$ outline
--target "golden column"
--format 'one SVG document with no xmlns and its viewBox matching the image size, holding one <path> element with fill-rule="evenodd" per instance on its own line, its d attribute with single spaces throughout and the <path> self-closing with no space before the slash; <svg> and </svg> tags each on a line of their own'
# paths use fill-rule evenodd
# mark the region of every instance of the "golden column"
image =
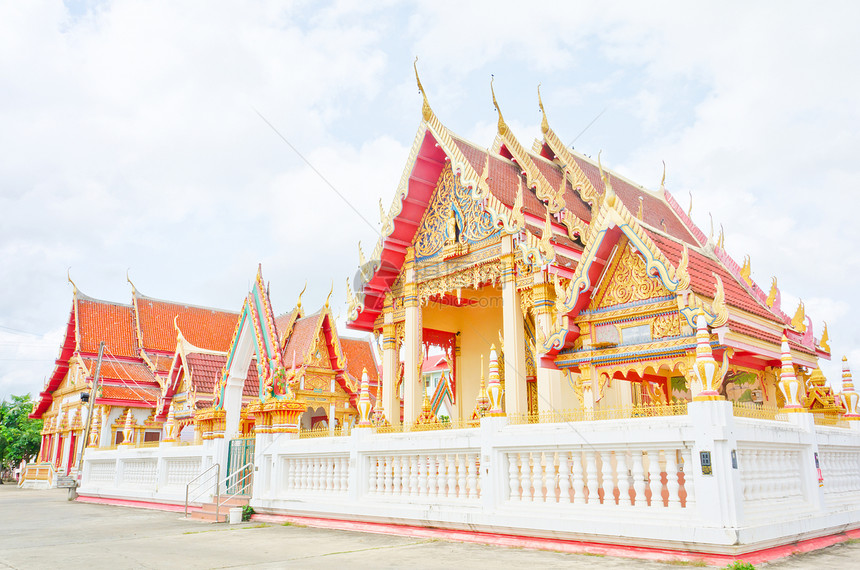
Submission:
<svg viewBox="0 0 860 570">
<path fill-rule="evenodd" d="M 502 283 L 502 300 L 504 347 L 505 395 L 505 408 L 508 414 L 526 414 L 528 410 L 528 404 L 526 380 L 525 334 L 520 296 L 516 286 L 516 280 L 512 238 L 506 235 L 503 239 L 504 253 L 502 259 L 503 264 Z"/>
<path fill-rule="evenodd" d="M 416 279 L 414 247 L 408 247 L 405 262 L 404 307 L 405 316 L 404 331 L 404 348 L 405 352 L 404 363 L 405 370 L 404 377 L 404 423 L 409 424 L 415 423 L 420 413 L 423 391 L 423 386 L 420 376 L 420 369 L 422 364 L 421 335 L 421 309 L 418 296 L 418 287 Z"/>
</svg>

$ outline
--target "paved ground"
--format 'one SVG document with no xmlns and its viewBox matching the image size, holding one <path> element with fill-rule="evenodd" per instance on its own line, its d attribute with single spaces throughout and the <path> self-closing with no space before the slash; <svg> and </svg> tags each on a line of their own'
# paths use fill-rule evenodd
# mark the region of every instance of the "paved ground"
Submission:
<svg viewBox="0 0 860 570">
<path fill-rule="evenodd" d="M 2 485 L 0 489 L 0 568 L 111 568 L 279 568 L 450 568 L 455 565 L 464 568 L 551 568 L 606 569 L 617 568 L 668 569 L 679 565 L 611 557 L 508 548 L 356 532 L 253 523 L 231 526 L 210 524 L 184 519 L 176 513 L 93 504 L 67 502 L 65 490 L 38 491 L 17 489 L 14 485 Z M 838 545 L 810 554 L 800 555 L 766 566 L 781 569 L 819 568 L 854 570 L 859 566 L 860 543 Z"/>
</svg>

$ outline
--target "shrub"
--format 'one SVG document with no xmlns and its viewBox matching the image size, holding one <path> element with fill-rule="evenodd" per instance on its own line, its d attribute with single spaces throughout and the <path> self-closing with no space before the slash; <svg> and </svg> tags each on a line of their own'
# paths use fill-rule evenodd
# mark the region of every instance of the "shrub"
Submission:
<svg viewBox="0 0 860 570">
<path fill-rule="evenodd" d="M 242 508 L 242 521 L 248 521 L 252 518 L 251 517 L 255 512 L 253 508 L 249 505 L 244 505 Z"/>
</svg>

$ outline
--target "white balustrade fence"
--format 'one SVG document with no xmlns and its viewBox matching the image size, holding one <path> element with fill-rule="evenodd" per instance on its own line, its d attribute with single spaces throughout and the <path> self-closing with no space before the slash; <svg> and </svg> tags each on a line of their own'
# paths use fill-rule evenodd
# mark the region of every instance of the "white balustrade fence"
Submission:
<svg viewBox="0 0 860 570">
<path fill-rule="evenodd" d="M 860 430 L 815 425 L 810 414 L 787 414 L 787 421 L 734 416 L 729 402 L 692 402 L 685 416 L 649 417 L 547 424 L 509 424 L 506 418 L 484 418 L 476 428 L 377 434 L 371 429 L 356 429 L 347 437 L 300 439 L 290 434 L 258 434 L 255 447 L 255 475 L 251 504 L 257 511 L 502 532 L 649 545 L 737 553 L 860 526 Z M 226 442 L 214 440 L 197 447 L 87 450 L 81 493 L 170 502 L 185 482 L 217 461 L 226 466 Z"/>
</svg>

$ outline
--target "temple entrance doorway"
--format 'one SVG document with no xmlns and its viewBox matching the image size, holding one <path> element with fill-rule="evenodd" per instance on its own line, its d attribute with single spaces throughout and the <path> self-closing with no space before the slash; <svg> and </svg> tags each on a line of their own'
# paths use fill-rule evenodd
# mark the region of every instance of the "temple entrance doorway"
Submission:
<svg viewBox="0 0 860 570">
<path fill-rule="evenodd" d="M 300 429 L 304 430 L 308 430 L 316 428 L 328 427 L 328 417 L 324 407 L 318 407 L 315 409 L 310 406 L 308 406 L 306 410 L 302 415 L 300 421 Z"/>
<path fill-rule="evenodd" d="M 244 495 L 251 495 L 254 465 L 255 437 L 232 439 L 228 449 L 227 474 L 224 492 L 229 495 L 239 494 Z"/>
</svg>

